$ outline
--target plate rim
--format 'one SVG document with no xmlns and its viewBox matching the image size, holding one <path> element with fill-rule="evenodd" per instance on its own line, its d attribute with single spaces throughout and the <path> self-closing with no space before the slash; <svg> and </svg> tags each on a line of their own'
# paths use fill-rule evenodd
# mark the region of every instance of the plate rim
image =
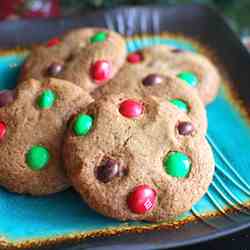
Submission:
<svg viewBox="0 0 250 250">
<path fill-rule="evenodd" d="M 184 240 L 180 240 L 171 244 L 164 246 L 163 245 L 156 248 L 157 249 L 176 247 L 184 246 L 188 246 L 203 242 L 209 241 L 215 239 L 219 237 L 226 236 L 231 234 L 245 229 L 249 227 L 250 227 L 250 219 L 249 222 L 240 223 L 238 226 L 232 226 L 227 228 L 215 230 L 215 231 L 206 235 L 201 236 L 197 237 L 191 237 L 190 239 Z M 165 8 L 168 9 L 177 9 L 181 6 L 181 8 L 188 7 L 193 7 L 201 9 L 204 11 L 208 11 L 214 15 L 215 15 L 220 18 L 223 23 L 224 26 L 231 30 L 231 35 L 235 37 L 239 42 L 240 43 L 242 48 L 244 47 L 240 42 L 239 38 L 235 35 L 225 22 L 220 14 L 216 11 L 204 5 L 198 4 L 187 4 L 183 5 L 178 5 L 167 7 Z M 87 12 L 93 14 L 97 13 L 98 12 L 102 14 L 107 13 L 111 13 L 126 9 L 130 9 L 132 8 L 136 10 L 137 11 L 141 11 L 149 9 L 153 7 L 153 8 L 157 9 L 161 6 L 157 5 L 139 6 L 133 6 L 125 5 L 127 6 L 117 7 L 111 10 L 100 10 L 92 12 Z M 43 19 L 39 20 L 35 20 L 36 23 L 36 21 L 45 22 L 49 21 L 52 19 L 46 20 L 41 20 Z M 55 18 L 58 20 L 62 20 L 66 17 L 58 17 L 60 18 Z M 35 22 L 34 21 L 24 20 L 25 23 Z M 84 16 L 77 16 L 77 18 L 81 18 Z M 45 239 L 44 243 L 45 243 L 49 242 Z M 67 17 L 69 19 L 73 19 L 75 18 Z M 40 244 L 43 240 L 37 242 Z M 5 22 L 4 22 L 0 25 L 4 25 Z M 1 245 L 1 239 L 0 241 L 0 247 Z M 7 21 L 8 23 L 11 21 Z"/>
</svg>

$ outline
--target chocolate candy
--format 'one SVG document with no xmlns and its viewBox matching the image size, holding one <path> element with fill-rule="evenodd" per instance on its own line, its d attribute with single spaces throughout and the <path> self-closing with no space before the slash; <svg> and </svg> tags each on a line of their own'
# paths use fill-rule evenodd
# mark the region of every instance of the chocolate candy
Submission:
<svg viewBox="0 0 250 250">
<path fill-rule="evenodd" d="M 50 65 L 47 70 L 47 74 L 50 76 L 53 76 L 54 77 L 58 75 L 62 72 L 63 68 L 63 65 L 59 63 L 54 63 Z"/>
<path fill-rule="evenodd" d="M 153 208 L 156 202 L 156 191 L 149 186 L 147 185 L 139 185 L 141 186 L 137 186 L 130 194 L 127 201 L 128 207 L 132 212 L 139 214 L 143 214 L 147 212 Z"/>
<path fill-rule="evenodd" d="M 112 179 L 118 176 L 122 176 L 123 174 L 120 167 L 118 162 L 112 159 L 107 159 L 99 166 L 98 166 L 96 174 L 97 179 L 104 183 L 106 183 L 112 181 Z"/>
<path fill-rule="evenodd" d="M 109 62 L 105 60 L 99 60 L 92 64 L 90 71 L 90 74 L 92 78 L 95 82 L 100 84 L 101 83 L 104 81 L 107 81 L 111 76 L 111 72 L 112 68 L 110 62 Z"/>
<path fill-rule="evenodd" d="M 47 148 L 42 146 L 34 146 L 27 152 L 26 157 L 26 162 L 29 168 L 30 168 L 33 170 L 42 170 L 48 163 L 51 157 L 50 158 L 50 154 Z"/>
<path fill-rule="evenodd" d="M 189 112 L 189 108 L 187 104 L 183 101 L 179 99 L 171 99 L 170 102 L 171 103 L 184 112 L 187 113 Z"/>
<path fill-rule="evenodd" d="M 189 157 L 185 154 L 181 152 L 170 152 L 165 158 L 163 162 L 165 169 L 166 173 L 170 175 L 171 176 L 179 178 L 183 178 L 187 177 L 190 171 L 191 167 L 191 161 Z"/>
<path fill-rule="evenodd" d="M 187 122 L 183 121 L 185 122 L 179 122 L 177 126 L 178 133 L 181 135 L 185 135 L 184 136 L 192 134 L 194 132 L 194 128 L 192 123 L 191 122 Z"/>
<path fill-rule="evenodd" d="M 173 53 L 181 53 L 183 50 L 176 48 L 175 48 L 170 51 Z"/>
<path fill-rule="evenodd" d="M 144 78 L 142 82 L 144 86 L 151 86 L 160 84 L 163 80 L 164 79 L 161 75 L 157 74 L 150 74 Z"/>
<path fill-rule="evenodd" d="M 38 104 L 39 108 L 44 109 L 48 109 L 52 107 L 53 106 L 56 99 L 56 95 L 54 91 L 50 90 L 44 90 L 40 96 L 39 96 L 37 100 L 37 106 Z"/>
<path fill-rule="evenodd" d="M 189 85 L 193 87 L 195 87 L 198 83 L 199 81 L 197 75 L 195 73 L 187 71 L 184 71 L 180 73 L 176 76 L 180 79 L 184 81 Z"/>
<path fill-rule="evenodd" d="M 137 53 L 132 53 L 127 56 L 127 61 L 130 63 L 134 64 L 139 63 L 143 60 L 143 55 L 139 52 L 135 52 Z"/>
<path fill-rule="evenodd" d="M 103 31 L 101 32 L 99 32 L 94 35 L 90 38 L 90 41 L 92 44 L 98 42 L 104 42 L 107 38 L 107 32 Z"/>
<path fill-rule="evenodd" d="M 14 102 L 14 91 L 12 90 L 2 90 L 4 91 L 0 91 L 0 108 L 5 106 L 12 102 L 13 100 Z"/>
<path fill-rule="evenodd" d="M 52 47 L 57 45 L 60 44 L 60 40 L 57 38 L 54 38 L 50 39 L 47 43 L 47 47 Z"/>
<path fill-rule="evenodd" d="M 135 100 L 129 99 L 127 99 L 120 104 L 119 111 L 122 115 L 128 118 L 136 118 L 140 116 L 143 112 L 143 104 L 140 102 Z"/>
<path fill-rule="evenodd" d="M 3 139 L 6 133 L 6 124 L 2 121 L 0 121 L 0 140 Z"/>
<path fill-rule="evenodd" d="M 78 136 L 82 136 L 87 135 L 92 127 L 93 123 L 93 118 L 91 116 L 84 114 L 79 114 L 76 118 L 73 124 L 73 130 L 74 134 Z"/>
</svg>

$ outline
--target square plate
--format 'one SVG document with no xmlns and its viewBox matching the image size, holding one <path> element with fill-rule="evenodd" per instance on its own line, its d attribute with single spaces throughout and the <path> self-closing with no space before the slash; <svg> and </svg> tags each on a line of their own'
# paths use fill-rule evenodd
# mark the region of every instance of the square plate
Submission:
<svg viewBox="0 0 250 250">
<path fill-rule="evenodd" d="M 41 245 L 61 245 L 60 249 L 154 249 L 167 248 L 186 245 L 207 240 L 234 232 L 250 225 L 250 212 L 247 207 L 250 200 L 250 174 L 248 170 L 250 163 L 248 155 L 250 150 L 249 106 L 250 96 L 248 90 L 250 75 L 250 57 L 247 51 L 221 17 L 214 11 L 206 7 L 198 5 L 189 5 L 166 8 L 157 6 L 147 7 L 125 7 L 107 11 L 100 11 L 88 13 L 81 17 L 73 17 L 43 20 L 22 20 L 14 22 L 9 21 L 0 23 L 0 48 L 26 47 L 34 43 L 44 41 L 69 29 L 86 26 L 99 26 L 113 29 L 127 36 L 128 51 L 132 51 L 159 43 L 194 51 L 198 53 L 206 50 L 221 70 L 224 80 L 219 94 L 215 101 L 207 107 L 209 126 L 207 138 L 213 149 L 216 162 L 216 174 L 207 194 L 187 213 L 183 214 L 174 224 L 166 223 L 156 224 L 129 222 L 123 223 L 98 215 L 81 202 L 77 194 L 72 189 L 59 194 L 38 198 L 21 195 L 12 194 L 0 188 L 0 246 L 11 246 L 25 249 Z M 27 51 L 7 51 L 1 53 L 0 62 L 0 88 L 14 88 L 20 66 L 27 55 Z M 125 234 L 110 236 L 122 232 L 131 232 Z M 234 213 L 224 212 L 233 209 Z M 198 43 L 202 45 L 201 50 Z M 182 35 L 172 35 L 177 33 Z"/>
</svg>

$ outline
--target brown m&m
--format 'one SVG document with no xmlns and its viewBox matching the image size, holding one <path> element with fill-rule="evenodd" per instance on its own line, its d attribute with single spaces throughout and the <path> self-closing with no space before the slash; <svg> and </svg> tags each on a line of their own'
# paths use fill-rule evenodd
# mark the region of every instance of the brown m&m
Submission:
<svg viewBox="0 0 250 250">
<path fill-rule="evenodd" d="M 182 50 L 178 48 L 174 48 L 170 51 L 173 53 L 180 53 L 184 50 Z"/>
<path fill-rule="evenodd" d="M 185 135 L 184 136 L 192 134 L 194 131 L 194 127 L 192 123 L 191 122 L 187 122 L 185 121 L 183 122 L 179 122 L 177 126 L 178 133 L 181 135 Z"/>
<path fill-rule="evenodd" d="M 143 85 L 146 86 L 152 86 L 160 84 L 163 80 L 164 79 L 161 75 L 157 74 L 150 74 L 146 76 L 142 81 Z"/>
<path fill-rule="evenodd" d="M 118 162 L 112 159 L 107 159 L 99 166 L 98 167 L 96 173 L 96 178 L 100 181 L 106 183 L 111 181 L 116 177 L 121 175 L 120 170 L 120 168 Z"/>
<path fill-rule="evenodd" d="M 63 65 L 59 63 L 53 63 L 48 67 L 47 72 L 49 76 L 55 76 L 59 75 L 62 71 L 63 69 Z"/>
</svg>

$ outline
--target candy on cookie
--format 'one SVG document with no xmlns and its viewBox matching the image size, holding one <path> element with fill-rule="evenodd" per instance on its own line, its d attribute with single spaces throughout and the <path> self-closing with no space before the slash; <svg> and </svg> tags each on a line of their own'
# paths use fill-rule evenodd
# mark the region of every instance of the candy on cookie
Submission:
<svg viewBox="0 0 250 250">
<path fill-rule="evenodd" d="M 148 66 L 155 66 L 155 68 L 161 69 L 167 73 L 168 72 L 173 74 L 188 85 L 196 89 L 197 89 L 198 93 L 204 104 L 208 104 L 214 99 L 217 94 L 219 88 L 220 82 L 220 77 L 218 72 L 216 68 L 209 59 L 204 56 L 200 54 L 195 53 L 178 49 L 174 49 L 165 45 L 158 45 L 141 50 L 143 51 L 138 52 L 128 55 L 128 62 L 132 64 L 129 58 L 133 58 L 135 54 L 140 55 L 141 60 L 136 63 L 138 64 Z"/>
<path fill-rule="evenodd" d="M 1 172 L 0 181 L 0 185 L 13 192 L 30 194 L 35 195 L 45 195 L 61 191 L 70 186 L 68 179 L 64 173 L 61 155 L 61 150 L 64 134 L 68 120 L 72 114 L 82 107 L 90 103 L 92 99 L 87 93 L 77 86 L 69 82 L 52 78 L 45 81 L 30 80 L 20 83 L 15 91 L 0 92 L 0 101 L 1 105 L 0 110 L 0 168 Z"/>
<path fill-rule="evenodd" d="M 188 210 L 205 194 L 212 179 L 214 168 L 214 162 L 211 150 L 203 135 L 197 132 L 196 126 L 186 114 L 166 100 L 148 96 L 143 98 L 135 95 L 120 94 L 105 96 L 95 101 L 87 107 L 82 109 L 69 125 L 67 132 L 63 149 L 66 171 L 74 187 L 91 208 L 104 215 L 121 220 L 143 220 L 156 222 L 175 217 Z M 87 133 L 80 134 L 75 131 L 80 116 L 90 117 L 78 127 L 87 128 Z"/>
<path fill-rule="evenodd" d="M 102 95 L 118 94 L 123 93 L 136 95 L 142 98 L 149 96 L 157 96 L 169 101 L 173 105 L 177 107 L 184 112 L 187 113 L 190 118 L 194 123 L 199 132 L 205 134 L 207 129 L 207 122 L 206 111 L 203 104 L 198 95 L 196 90 L 186 84 L 175 76 L 164 69 L 154 65 L 134 64 L 126 63 L 118 73 L 115 78 L 96 92 L 96 98 L 98 98 Z"/>
<path fill-rule="evenodd" d="M 126 60 L 126 47 L 124 39 L 117 33 L 112 31 L 101 28 L 81 28 L 67 33 L 63 36 L 59 38 L 54 38 L 50 40 L 44 45 L 36 46 L 31 50 L 31 53 L 24 65 L 21 74 L 21 80 L 25 80 L 32 78 L 39 80 L 44 80 L 50 77 L 54 77 L 64 79 L 72 82 L 79 86 L 89 93 L 93 91 L 100 86 L 104 84 L 111 79 L 115 75 Z"/>
</svg>

